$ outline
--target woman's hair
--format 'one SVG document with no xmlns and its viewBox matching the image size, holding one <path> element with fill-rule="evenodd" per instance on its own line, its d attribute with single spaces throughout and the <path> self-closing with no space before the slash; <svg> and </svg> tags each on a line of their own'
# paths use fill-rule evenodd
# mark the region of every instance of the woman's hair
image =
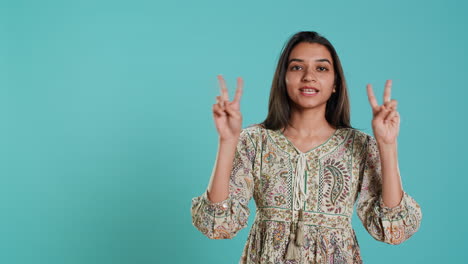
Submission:
<svg viewBox="0 0 468 264">
<path fill-rule="evenodd" d="M 293 48 L 298 44 L 302 42 L 313 43 L 317 43 L 326 47 L 332 56 L 335 75 L 335 85 L 336 92 L 332 94 L 326 105 L 325 116 L 327 121 L 333 126 L 337 128 L 352 128 L 350 124 L 350 106 L 346 82 L 340 60 L 332 44 L 324 37 L 312 31 L 299 32 L 292 36 L 284 47 L 280 56 L 272 83 L 270 94 L 268 110 L 268 114 L 266 118 L 260 125 L 268 129 L 275 130 L 282 128 L 285 129 L 290 122 L 292 102 L 287 93 L 285 78 L 288 65 L 288 59 Z"/>
</svg>

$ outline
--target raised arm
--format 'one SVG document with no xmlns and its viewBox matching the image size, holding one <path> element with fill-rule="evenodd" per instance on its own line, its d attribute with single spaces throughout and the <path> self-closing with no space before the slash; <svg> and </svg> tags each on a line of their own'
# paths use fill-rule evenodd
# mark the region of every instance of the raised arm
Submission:
<svg viewBox="0 0 468 264">
<path fill-rule="evenodd" d="M 216 96 L 217 103 L 213 105 L 213 116 L 219 136 L 219 146 L 213 173 L 208 188 L 208 194 L 210 201 L 217 202 L 227 199 L 229 192 L 228 188 L 229 182 L 229 178 L 237 145 L 242 127 L 242 116 L 240 110 L 240 102 L 243 86 L 243 80 L 239 77 L 237 80 L 237 86 L 235 98 L 232 102 L 229 103 L 228 92 L 224 78 L 218 74 L 218 78 L 221 89 L 221 96 Z"/>
<path fill-rule="evenodd" d="M 215 164 L 209 185 L 206 191 L 200 196 L 192 199 L 192 205 L 191 209 L 193 225 L 205 235 L 212 239 L 222 239 L 231 238 L 235 236 L 239 230 L 246 227 L 249 214 L 248 204 L 253 194 L 253 177 L 252 173 L 255 154 L 255 146 L 251 138 L 247 129 L 242 129 L 242 117 L 240 113 L 240 98 L 242 90 L 242 79 L 238 78 L 238 86 L 235 98 L 233 102 L 229 102 L 227 96 L 227 91 L 223 78 L 218 76 L 222 90 L 222 96 L 217 96 L 217 104 L 213 105 L 213 113 L 215 122 L 219 135 L 219 146 Z"/>
<path fill-rule="evenodd" d="M 367 231 L 376 239 L 391 244 L 399 244 L 406 240 L 418 230 L 422 217 L 421 209 L 418 203 L 403 190 L 398 164 L 397 147 L 397 137 L 399 132 L 400 116 L 396 109 L 397 101 L 390 98 L 392 81 L 387 79 L 384 91 L 384 104 L 379 106 L 372 90 L 371 84 L 367 85 L 367 92 L 373 115 L 372 126 L 375 137 L 369 135 L 366 142 L 366 148 L 364 162 L 362 166 L 360 194 L 357 205 L 357 213 Z"/>
</svg>

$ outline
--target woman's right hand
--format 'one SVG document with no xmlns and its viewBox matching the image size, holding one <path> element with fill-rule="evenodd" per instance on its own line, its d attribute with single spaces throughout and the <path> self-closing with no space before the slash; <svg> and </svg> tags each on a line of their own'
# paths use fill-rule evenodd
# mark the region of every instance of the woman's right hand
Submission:
<svg viewBox="0 0 468 264">
<path fill-rule="evenodd" d="M 221 141 L 233 141 L 238 140 L 240 133 L 242 129 L 242 116 L 240 110 L 240 101 L 243 89 L 243 81 L 241 77 L 237 77 L 237 86 L 234 100 L 230 103 L 228 96 L 228 92 L 224 78 L 220 75 L 218 75 L 218 78 L 221 90 L 221 96 L 216 96 L 217 103 L 213 104 L 213 116 L 216 128 L 218 132 Z"/>
</svg>

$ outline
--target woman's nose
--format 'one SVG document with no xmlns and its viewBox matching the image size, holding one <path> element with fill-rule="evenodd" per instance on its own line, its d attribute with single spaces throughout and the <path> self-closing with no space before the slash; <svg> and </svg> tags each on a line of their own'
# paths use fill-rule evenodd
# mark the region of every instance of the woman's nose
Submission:
<svg viewBox="0 0 468 264">
<path fill-rule="evenodd" d="M 314 80 L 312 81 L 316 81 L 316 77 L 312 70 L 308 70 L 304 72 L 303 81 L 308 82 Z"/>
</svg>

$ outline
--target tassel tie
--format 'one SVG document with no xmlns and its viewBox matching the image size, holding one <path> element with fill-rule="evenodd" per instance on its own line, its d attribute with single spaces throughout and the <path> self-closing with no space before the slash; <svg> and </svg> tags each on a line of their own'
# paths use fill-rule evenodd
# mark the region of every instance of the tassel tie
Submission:
<svg viewBox="0 0 468 264">
<path fill-rule="evenodd" d="M 289 242 L 286 255 L 286 260 L 298 260 L 300 257 L 300 249 L 304 244 L 304 236 L 303 211 L 301 208 L 306 200 L 308 195 L 305 192 L 305 188 L 306 182 L 305 178 L 306 160 L 306 155 L 303 153 L 301 153 L 298 158 L 297 162 L 296 173 L 294 178 L 293 189 L 293 212 L 291 226 L 291 230 Z M 298 223 L 295 222 L 295 216 L 294 212 L 299 209 L 299 216 Z"/>
<path fill-rule="evenodd" d="M 293 190 L 294 194 L 293 201 L 294 210 L 300 210 L 303 205 L 303 204 L 307 198 L 307 194 L 305 192 L 305 176 L 306 162 L 307 158 L 305 154 L 301 153 L 298 158 L 297 163 L 296 171 L 294 179 Z"/>
</svg>

